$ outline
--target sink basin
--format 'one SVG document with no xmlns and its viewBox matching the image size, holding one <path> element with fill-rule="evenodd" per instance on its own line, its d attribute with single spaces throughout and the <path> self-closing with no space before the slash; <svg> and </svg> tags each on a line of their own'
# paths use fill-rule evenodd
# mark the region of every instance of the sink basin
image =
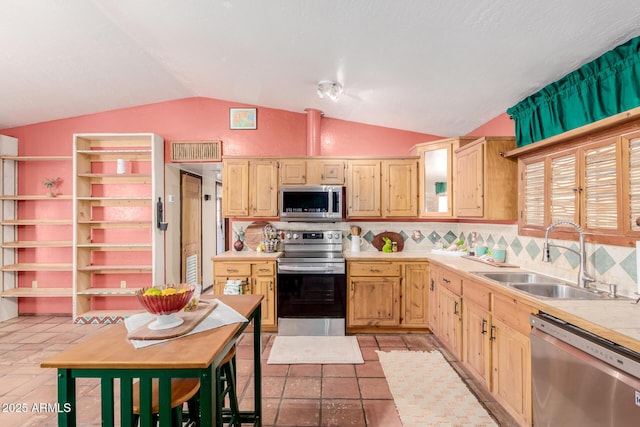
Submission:
<svg viewBox="0 0 640 427">
<path fill-rule="evenodd" d="M 476 274 L 491 280 L 499 282 L 504 284 L 513 283 L 529 284 L 532 283 L 558 284 L 562 284 L 562 282 L 547 276 L 531 272 L 479 272 L 474 274 Z"/>
<path fill-rule="evenodd" d="M 594 300 L 601 299 L 602 296 L 591 291 L 564 284 L 556 283 L 510 283 L 509 286 L 513 288 L 539 297 L 555 299 L 571 299 Z"/>
</svg>

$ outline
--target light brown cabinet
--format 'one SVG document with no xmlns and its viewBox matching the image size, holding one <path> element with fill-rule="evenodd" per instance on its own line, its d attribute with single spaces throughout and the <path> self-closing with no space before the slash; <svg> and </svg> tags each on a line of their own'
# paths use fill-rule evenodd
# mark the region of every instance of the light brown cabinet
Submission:
<svg viewBox="0 0 640 427">
<path fill-rule="evenodd" d="M 214 277 L 214 293 L 218 295 L 223 294 L 224 289 L 227 279 L 243 280 L 246 285 L 243 289 L 243 293 L 256 294 L 262 294 L 264 298 L 261 304 L 262 320 L 262 325 L 266 331 L 275 331 L 277 326 L 276 289 L 276 265 L 275 261 L 213 261 Z"/>
<path fill-rule="evenodd" d="M 389 328 L 401 330 L 412 329 L 426 329 L 428 321 L 428 311 L 429 267 L 428 263 L 420 262 L 408 262 L 404 263 L 373 261 L 348 261 L 348 292 L 347 327 L 348 331 L 371 331 Z"/>
<path fill-rule="evenodd" d="M 227 217 L 278 217 L 278 162 L 274 160 L 254 159 L 224 159 L 223 164 L 223 215 Z"/>
<path fill-rule="evenodd" d="M 418 163 L 416 158 L 410 159 L 386 159 L 352 160 L 348 163 L 347 186 L 347 216 L 351 218 L 417 218 L 417 187 Z"/>
<path fill-rule="evenodd" d="M 484 137 L 476 140 L 455 151 L 455 160 L 456 170 L 454 182 L 455 213 L 456 217 L 480 218 L 490 220 L 517 220 L 517 163 L 511 159 L 504 158 L 501 154 L 515 147 L 515 140 L 511 137 Z"/>
<path fill-rule="evenodd" d="M 463 343 L 462 360 L 476 378 L 490 388 L 491 380 L 491 357 L 490 348 L 492 337 L 492 324 L 490 310 L 490 291 L 480 284 L 464 280 L 463 286 Z"/>
<path fill-rule="evenodd" d="M 280 162 L 279 183 L 282 185 L 345 185 L 345 160 L 339 159 L 299 159 L 285 159 Z"/>
<path fill-rule="evenodd" d="M 461 297 L 462 285 L 462 280 L 460 276 L 444 268 L 437 268 L 435 272 L 436 276 L 436 285 L 438 289 L 436 293 L 438 304 L 437 326 L 438 330 L 438 336 L 447 349 L 457 358 L 461 360 L 462 342 L 462 301 Z"/>
</svg>

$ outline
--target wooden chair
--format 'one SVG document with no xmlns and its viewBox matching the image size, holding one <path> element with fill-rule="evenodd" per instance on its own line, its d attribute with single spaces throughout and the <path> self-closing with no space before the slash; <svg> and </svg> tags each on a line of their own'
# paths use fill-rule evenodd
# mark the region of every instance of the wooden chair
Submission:
<svg viewBox="0 0 640 427">
<path fill-rule="evenodd" d="M 199 393 L 200 383 L 197 378 L 173 378 L 171 384 L 172 427 L 182 427 L 182 416 L 183 404 L 187 401 L 190 419 L 196 426 L 200 425 L 199 420 Z M 139 382 L 133 382 L 133 425 L 137 427 L 140 414 L 140 387 Z M 152 411 L 156 424 L 159 410 L 159 381 L 156 379 L 152 381 Z"/>
<path fill-rule="evenodd" d="M 235 345 L 229 351 L 222 361 L 220 365 L 216 370 L 216 409 L 217 425 L 221 427 L 224 422 L 228 426 L 241 427 L 236 385 Z M 224 406 L 228 397 L 229 407 Z"/>
</svg>

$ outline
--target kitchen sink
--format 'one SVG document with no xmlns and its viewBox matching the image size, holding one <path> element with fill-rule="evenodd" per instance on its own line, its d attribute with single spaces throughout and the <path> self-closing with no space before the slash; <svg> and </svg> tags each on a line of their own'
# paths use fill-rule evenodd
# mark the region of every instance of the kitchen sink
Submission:
<svg viewBox="0 0 640 427">
<path fill-rule="evenodd" d="M 603 299 L 601 295 L 589 290 L 579 288 L 570 285 L 555 283 L 510 283 L 509 286 L 513 288 L 539 297 L 555 299 L 570 299 L 593 300 Z"/>
<path fill-rule="evenodd" d="M 504 284 L 515 283 L 529 284 L 530 283 L 541 283 L 550 284 L 554 283 L 561 284 L 562 282 L 556 279 L 536 273 L 530 272 L 479 272 L 474 274 L 476 274 L 491 280 L 499 282 Z"/>
</svg>

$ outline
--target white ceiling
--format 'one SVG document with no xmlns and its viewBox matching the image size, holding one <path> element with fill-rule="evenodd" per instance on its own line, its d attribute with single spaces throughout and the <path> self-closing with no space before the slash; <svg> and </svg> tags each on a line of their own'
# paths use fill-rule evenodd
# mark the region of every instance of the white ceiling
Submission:
<svg viewBox="0 0 640 427">
<path fill-rule="evenodd" d="M 329 117 L 445 136 L 463 135 L 498 115 L 523 98 L 640 33 L 640 0 L 446 0 L 0 0 L 0 129 L 50 120 L 187 97 L 206 97 L 298 112 L 310 107 L 320 109 Z M 346 90 L 338 103 L 316 97 L 317 82 L 325 79 L 341 81 Z"/>
</svg>

